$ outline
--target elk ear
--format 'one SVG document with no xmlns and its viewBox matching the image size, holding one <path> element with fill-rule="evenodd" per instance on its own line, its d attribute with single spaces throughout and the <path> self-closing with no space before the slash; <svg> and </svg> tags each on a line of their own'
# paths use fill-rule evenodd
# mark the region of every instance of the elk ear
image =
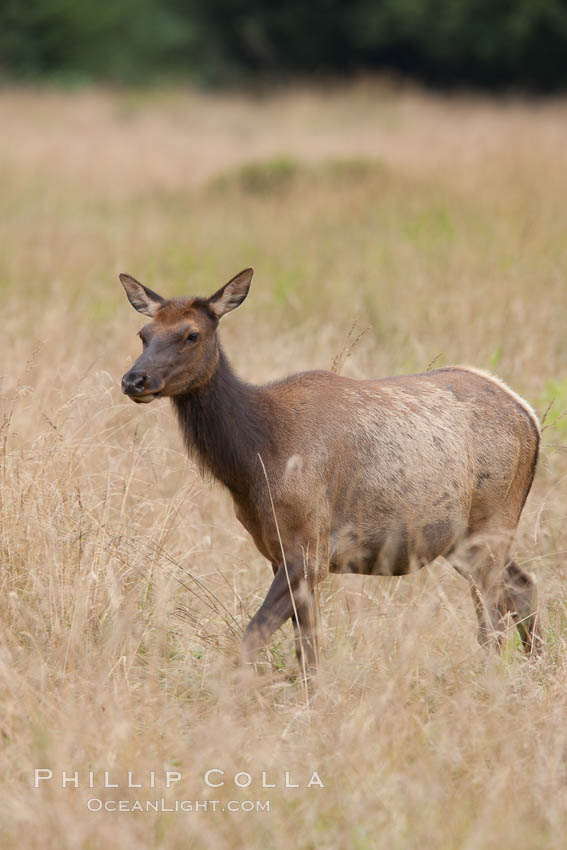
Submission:
<svg viewBox="0 0 567 850">
<path fill-rule="evenodd" d="M 149 317 L 153 317 L 160 307 L 165 303 L 165 299 L 145 286 L 129 275 L 120 273 L 119 278 L 126 292 L 128 299 L 134 308 L 139 312 Z"/>
<path fill-rule="evenodd" d="M 254 271 L 253 268 L 247 268 L 239 273 L 208 299 L 208 304 L 218 319 L 227 313 L 239 306 L 247 296 Z"/>
</svg>

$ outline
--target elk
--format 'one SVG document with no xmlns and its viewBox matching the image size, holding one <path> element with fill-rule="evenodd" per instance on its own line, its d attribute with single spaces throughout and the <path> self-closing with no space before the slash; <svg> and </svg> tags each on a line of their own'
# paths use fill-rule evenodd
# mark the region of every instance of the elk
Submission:
<svg viewBox="0 0 567 850">
<path fill-rule="evenodd" d="M 132 307 L 152 320 L 139 331 L 144 350 L 122 379 L 122 391 L 137 404 L 170 397 L 187 449 L 203 470 L 229 488 L 237 517 L 263 556 L 271 562 L 274 575 L 265 600 L 244 631 L 241 658 L 249 662 L 289 618 L 293 620 L 297 658 L 305 676 L 316 671 L 318 653 L 314 588 L 329 572 L 400 576 L 443 557 L 469 582 L 478 620 L 478 642 L 495 646 L 501 638 L 503 618 L 511 614 L 528 654 L 540 650 L 535 580 L 510 559 L 510 547 L 536 470 L 541 432 L 538 420 L 530 405 L 493 375 L 465 366 L 440 368 L 420 374 L 359 381 L 325 371 L 308 371 L 260 386 L 241 381 L 233 371 L 218 338 L 219 319 L 245 301 L 254 271 L 248 267 L 209 297 L 162 297 L 127 274 L 119 275 Z"/>
</svg>

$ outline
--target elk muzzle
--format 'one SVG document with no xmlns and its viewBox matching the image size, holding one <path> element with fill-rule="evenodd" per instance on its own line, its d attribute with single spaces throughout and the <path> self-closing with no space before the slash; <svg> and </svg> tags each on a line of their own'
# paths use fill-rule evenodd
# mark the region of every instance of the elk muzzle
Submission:
<svg viewBox="0 0 567 850">
<path fill-rule="evenodd" d="M 146 372 L 135 369 L 131 369 L 122 377 L 122 392 L 137 403 L 148 403 L 159 397 L 162 387 L 154 387 L 150 378 Z"/>
</svg>

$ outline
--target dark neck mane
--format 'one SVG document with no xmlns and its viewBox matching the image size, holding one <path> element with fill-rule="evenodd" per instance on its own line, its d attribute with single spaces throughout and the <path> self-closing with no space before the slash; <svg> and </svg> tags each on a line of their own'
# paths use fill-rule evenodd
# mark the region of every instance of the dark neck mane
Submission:
<svg viewBox="0 0 567 850">
<path fill-rule="evenodd" d="M 172 399 L 188 452 L 197 458 L 202 471 L 209 473 L 226 485 L 236 495 L 245 495 L 248 491 L 252 480 L 261 474 L 261 465 L 257 455 L 268 451 L 273 443 L 269 402 L 259 388 L 241 381 L 232 370 L 219 344 L 219 362 L 213 377 L 204 385 Z"/>
</svg>

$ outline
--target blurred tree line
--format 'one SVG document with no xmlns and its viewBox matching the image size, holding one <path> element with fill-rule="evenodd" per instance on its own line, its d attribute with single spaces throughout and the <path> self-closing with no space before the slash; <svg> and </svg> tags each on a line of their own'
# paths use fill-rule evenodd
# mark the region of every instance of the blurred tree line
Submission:
<svg viewBox="0 0 567 850">
<path fill-rule="evenodd" d="M 146 81 L 157 76 L 189 73 L 202 82 L 221 84 L 260 74 L 276 77 L 296 73 L 345 73 L 369 69 L 393 69 L 438 85 L 474 85 L 555 90 L 567 84 L 567 0 L 288 0 L 282 3 L 275 0 L 0 0 L 0 74 L 4 77 L 46 77 L 73 80 L 111 79 L 129 82 Z"/>
</svg>

